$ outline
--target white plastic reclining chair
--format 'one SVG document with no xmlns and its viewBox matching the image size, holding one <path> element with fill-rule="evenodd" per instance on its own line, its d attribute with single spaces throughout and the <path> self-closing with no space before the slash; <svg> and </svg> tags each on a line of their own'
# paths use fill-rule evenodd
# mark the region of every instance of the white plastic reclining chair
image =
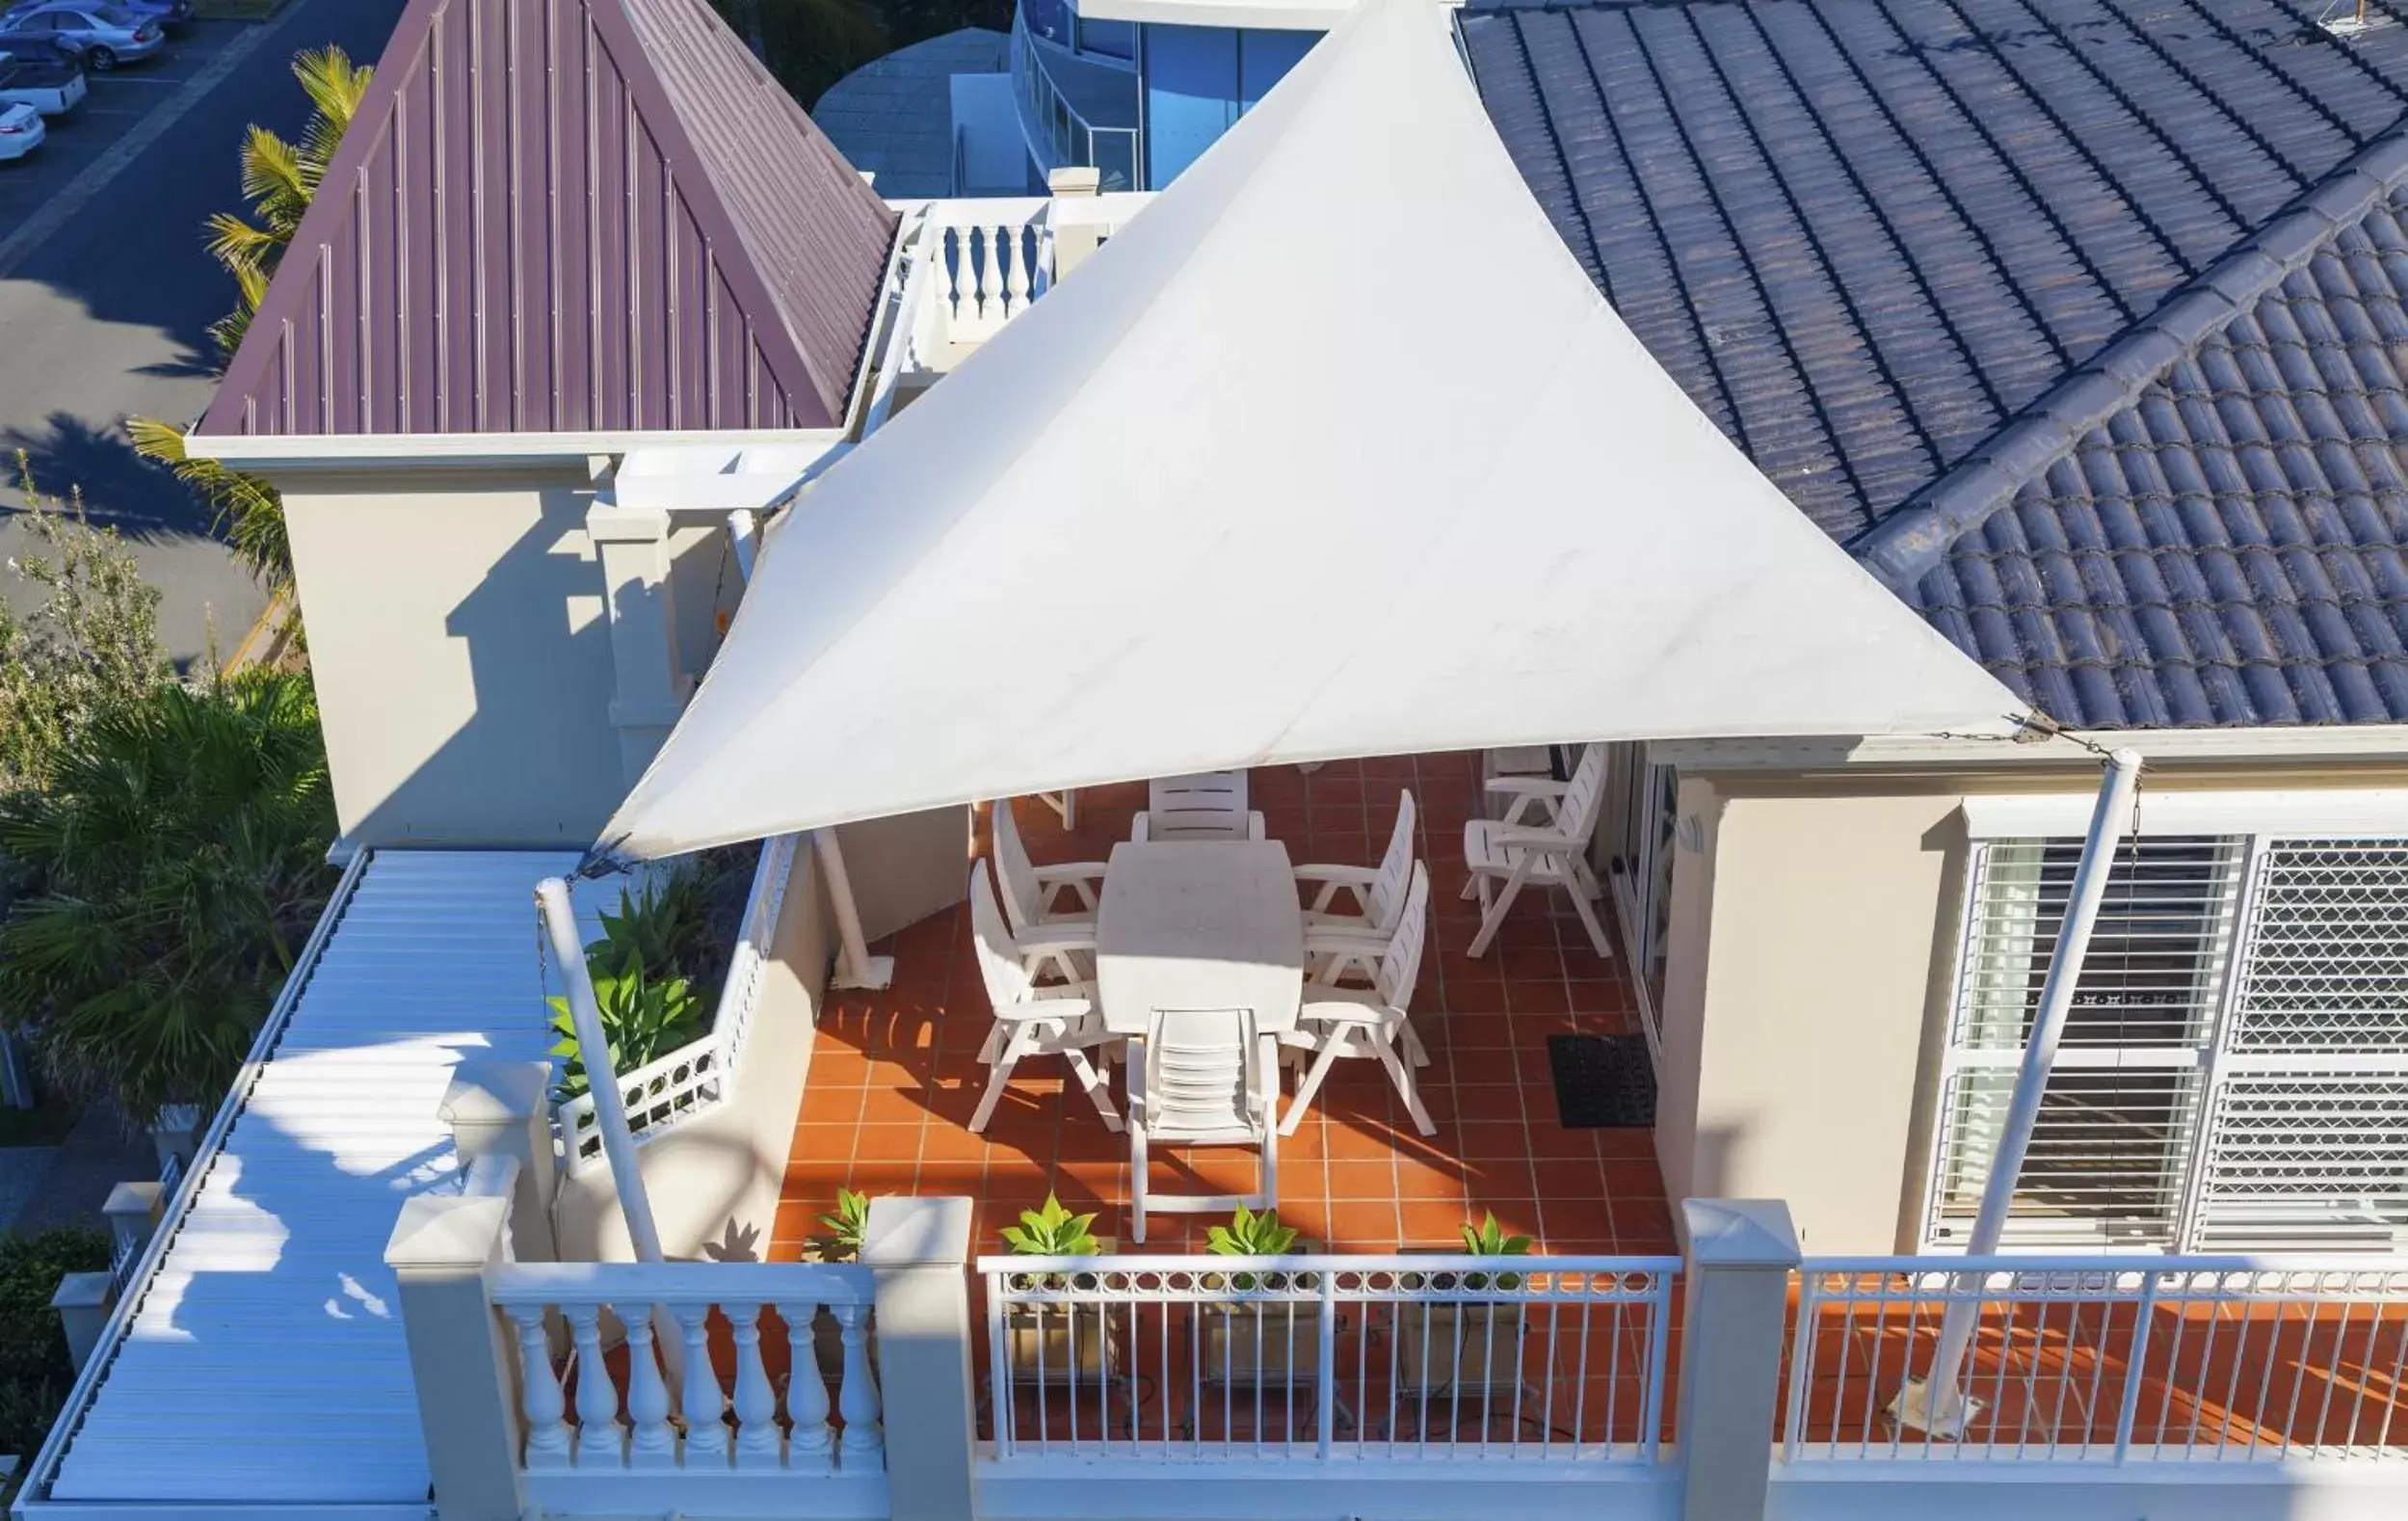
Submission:
<svg viewBox="0 0 2408 1521">
<path fill-rule="evenodd" d="M 1486 952 L 1508 910 L 1524 887 L 1561 888 L 1570 895 L 1599 956 L 1609 958 L 1612 951 L 1592 901 L 1602 894 L 1585 860 L 1601 806 L 1607 753 L 1603 744 L 1587 745 L 1569 783 L 1524 778 L 1497 778 L 1489 783 L 1490 789 L 1511 793 L 1515 799 L 1503 819 L 1472 818 L 1465 824 L 1465 856 L 1470 875 L 1461 895 L 1480 901 L 1484 919 L 1467 953 L 1475 959 Z"/>
<path fill-rule="evenodd" d="M 991 807 L 992 856 L 1007 919 L 1014 936 L 1043 943 L 1026 965 L 1032 976 L 1043 976 L 1049 967 L 1068 982 L 1091 977 L 1098 891 L 1104 871 L 1103 862 L 1086 862 L 1042 867 L 1032 864 L 1018 829 L 1011 799 L 995 799 Z M 1058 906 L 1066 889 L 1076 906 L 1066 910 Z"/>
<path fill-rule="evenodd" d="M 1314 982 L 1336 983 L 1351 972 L 1376 982 L 1378 961 L 1400 922 L 1408 880 L 1415 864 L 1416 801 L 1409 789 L 1400 792 L 1397 817 L 1384 856 L 1376 867 L 1319 864 L 1295 867 L 1293 874 L 1300 884 L 1318 884 L 1318 892 L 1304 912 L 1306 966 Z M 1352 894 L 1352 911 L 1336 906 L 1339 893 Z"/>
<path fill-rule="evenodd" d="M 979 1054 L 992 1071 L 987 1087 L 967 1128 L 974 1134 L 985 1130 L 1018 1062 L 1027 1056 L 1062 1056 L 1111 1130 L 1120 1132 L 1123 1122 L 1108 1098 L 1108 1082 L 1090 1059 L 1090 1052 L 1107 1059 L 1116 1040 L 1103 1022 L 1091 981 L 1035 985 L 1026 965 L 1043 950 L 1040 943 L 1016 939 L 1009 931 L 983 862 L 971 866 L 968 892 L 977 956 L 995 1022 Z"/>
<path fill-rule="evenodd" d="M 1278 1198 L 1276 1116 L 1279 1065 L 1273 1036 L 1257 1033 L 1252 1010 L 1157 1010 L 1151 1019 L 1142 1061 L 1132 1056 L 1127 1070 L 1134 1241 L 1145 1241 L 1147 1213 L 1229 1213 L 1241 1205 L 1256 1210 L 1276 1208 Z M 1150 1195 L 1149 1146 L 1153 1143 L 1252 1146 L 1260 1153 L 1259 1191 L 1243 1195 Z"/>
<path fill-rule="evenodd" d="M 1414 864 L 1394 935 L 1377 956 L 1373 988 L 1310 986 L 1295 1030 L 1282 1037 L 1282 1045 L 1311 1057 L 1311 1064 L 1286 1111 L 1281 1134 L 1291 1135 L 1335 1062 L 1341 1057 L 1378 1059 L 1386 1068 L 1421 1135 L 1434 1135 L 1437 1129 L 1418 1094 L 1413 1067 L 1427 1060 L 1408 1015 L 1426 938 L 1430 890 L 1426 867 Z"/>
<path fill-rule="evenodd" d="M 1262 814 L 1249 810 L 1246 773 L 1239 771 L 1154 779 L 1149 785 L 1149 808 L 1137 815 L 1132 826 L 1131 841 L 1225 840 L 1260 841 L 1267 838 Z"/>
</svg>

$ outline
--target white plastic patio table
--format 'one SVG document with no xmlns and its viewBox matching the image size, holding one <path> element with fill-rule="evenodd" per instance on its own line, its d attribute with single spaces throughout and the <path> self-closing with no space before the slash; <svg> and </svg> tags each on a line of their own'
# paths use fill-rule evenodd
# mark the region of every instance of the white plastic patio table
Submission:
<svg viewBox="0 0 2408 1521">
<path fill-rule="evenodd" d="M 1294 1028 L 1302 1000 L 1304 953 L 1301 914 L 1287 851 L 1276 841 L 1187 841 L 1117 843 L 1108 860 L 1097 918 L 1098 990 L 1106 1026 L 1115 1032 L 1144 1038 L 1155 1010 L 1252 1009 L 1258 1032 L 1270 1034 Z"/>
</svg>

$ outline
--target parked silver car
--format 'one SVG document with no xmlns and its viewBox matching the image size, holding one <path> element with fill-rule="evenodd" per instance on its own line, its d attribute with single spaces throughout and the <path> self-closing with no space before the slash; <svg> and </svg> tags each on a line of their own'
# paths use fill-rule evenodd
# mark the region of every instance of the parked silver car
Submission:
<svg viewBox="0 0 2408 1521">
<path fill-rule="evenodd" d="M 88 85 L 82 70 L 59 55 L 45 52 L 12 52 L 0 49 L 0 106 L 15 104 L 30 105 L 45 117 L 62 115 L 85 98 Z"/>
<path fill-rule="evenodd" d="M 165 31 L 158 21 L 115 5 L 89 3 L 84 0 L 38 0 L 0 15 L 0 45 L 16 51 L 16 44 L 46 45 L 91 71 L 105 72 L 123 62 L 146 58 L 158 52 L 165 43 Z"/>
</svg>

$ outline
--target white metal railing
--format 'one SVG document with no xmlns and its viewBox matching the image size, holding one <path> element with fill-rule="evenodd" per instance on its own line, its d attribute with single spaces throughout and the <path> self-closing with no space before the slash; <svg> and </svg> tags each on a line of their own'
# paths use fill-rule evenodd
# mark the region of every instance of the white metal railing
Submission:
<svg viewBox="0 0 2408 1521">
<path fill-rule="evenodd" d="M 638 1146 L 711 1109 L 730 1096 L 749 1038 L 801 836 L 784 835 L 764 841 L 725 980 L 707 1033 L 648 1063 L 618 1075 L 633 1136 Z M 589 1092 L 562 1101 L 555 1108 L 564 1169 L 574 1177 L 602 1161 L 602 1143 L 594 1100 Z"/>
<path fill-rule="evenodd" d="M 144 1249 L 156 1230 L 156 1218 L 112 1215 L 110 1222 L 112 1232 L 111 1281 L 119 1296 L 128 1289 Z M 182 1152 L 169 1151 L 160 1165 L 158 1203 L 163 1208 L 173 1196 L 186 1172 Z"/>
<path fill-rule="evenodd" d="M 874 1286 L 870 1271 L 853 1265 L 781 1264 L 508 1264 L 491 1271 L 490 1300 L 506 1321 L 518 1371 L 521 1458 L 534 1502 L 543 1503 L 542 1475 L 675 1469 L 689 1478 L 738 1471 L 817 1475 L 883 1473 L 885 1445 L 870 1326 Z"/>
<path fill-rule="evenodd" d="M 2297 1458 L 2408 1459 L 2408 1259 L 2067 1257 L 1809 1259 L 1799 1273 L 1781 1446 L 1786 1460 L 1997 1461 L 2117 1464 L 2132 1461 L 2230 1462 Z M 1937 1403 L 1964 1413 L 1953 1433 L 1918 1431 L 1889 1413 L 1901 1386 L 1928 1371 L 1947 1306 L 1962 1300 L 1977 1306 L 1977 1328 L 1953 1398 Z"/>
<path fill-rule="evenodd" d="M 1072 1454 L 1176 1459 L 1482 1458 L 1584 1464 L 1654 1462 L 1664 1433 L 1666 1351 L 1677 1258 L 1495 1258 L 1444 1255 L 1323 1256 L 1244 1259 L 1167 1255 L 1073 1258 L 984 1257 L 992 1440 L 996 1459 Z"/>
</svg>

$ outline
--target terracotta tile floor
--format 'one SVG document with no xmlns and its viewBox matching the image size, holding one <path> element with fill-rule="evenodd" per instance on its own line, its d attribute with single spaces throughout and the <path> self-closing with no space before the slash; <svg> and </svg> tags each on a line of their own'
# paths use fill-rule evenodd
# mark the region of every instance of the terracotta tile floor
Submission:
<svg viewBox="0 0 2408 1521">
<path fill-rule="evenodd" d="M 1440 1134 L 1418 1137 L 1376 1062 L 1341 1062 L 1295 1136 L 1281 1141 L 1281 1217 L 1331 1251 L 1374 1251 L 1454 1242 L 1461 1223 L 1487 1211 L 1552 1254 L 1672 1251 L 1672 1223 L 1646 1129 L 1565 1130 L 1557 1124 L 1545 1038 L 1554 1032 L 1630 1033 L 1638 1029 L 1621 961 L 1600 961 L 1561 894 L 1525 894 L 1484 959 L 1464 955 L 1477 923 L 1476 905 L 1462 901 L 1461 825 L 1479 801 L 1477 756 L 1442 755 L 1335 762 L 1309 776 L 1290 766 L 1254 770 L 1251 799 L 1297 862 L 1374 863 L 1392 824 L 1398 788 L 1415 790 L 1434 893 L 1433 937 L 1412 1010 L 1434 1057 L 1419 1079 Z M 966 1129 L 986 1076 L 974 1057 L 991 1023 L 961 908 L 913 924 L 881 947 L 897 957 L 895 984 L 883 992 L 832 994 L 811 1062 L 773 1241 L 773 1257 L 795 1256 L 842 1186 L 875 1193 L 966 1194 L 979 1201 L 976 1248 L 1001 1250 L 997 1230 L 1052 1189 L 1075 1209 L 1098 1211 L 1098 1233 L 1126 1241 L 1127 1141 L 1108 1132 L 1081 1094 L 1065 1095 L 1060 1062 L 1025 1062 L 984 1136 Z M 1138 785 L 1081 792 L 1078 830 L 1068 834 L 1045 803 L 1022 799 L 1016 816 L 1037 861 L 1099 860 L 1125 835 L 1145 789 Z M 1156 1150 L 1157 1191 L 1231 1191 L 1251 1185 L 1253 1154 L 1240 1149 Z M 1211 1216 L 1152 1215 L 1148 1250 L 1199 1248 Z"/>
</svg>

